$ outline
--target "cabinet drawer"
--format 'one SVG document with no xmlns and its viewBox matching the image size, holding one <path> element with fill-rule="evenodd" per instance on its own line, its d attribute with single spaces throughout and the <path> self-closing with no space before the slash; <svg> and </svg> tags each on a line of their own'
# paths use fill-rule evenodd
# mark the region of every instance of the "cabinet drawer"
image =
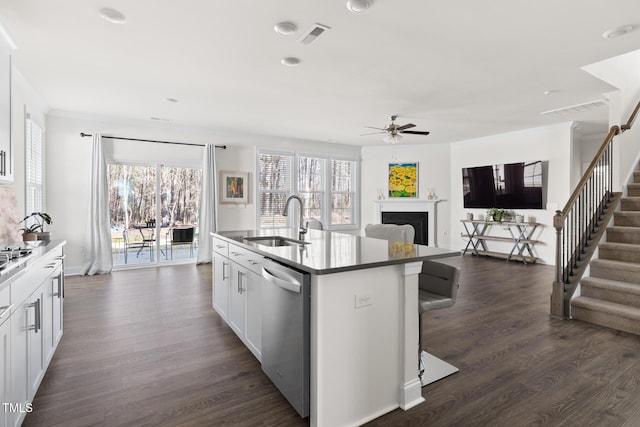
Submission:
<svg viewBox="0 0 640 427">
<path fill-rule="evenodd" d="M 55 251 L 38 260 L 34 264 L 29 263 L 24 273 L 11 283 L 11 302 L 15 307 L 29 297 L 34 290 L 38 288 L 45 279 L 54 272 L 54 270 L 63 262 L 58 258 L 62 254 Z"/>
<path fill-rule="evenodd" d="M 229 246 L 229 259 L 258 274 L 261 274 L 262 256 L 256 253 L 241 247 L 231 244 Z"/>
<path fill-rule="evenodd" d="M 214 251 L 228 258 L 228 254 L 229 244 L 227 241 L 214 237 L 212 237 L 213 241 L 213 247 L 212 245 L 213 251 Z"/>
</svg>

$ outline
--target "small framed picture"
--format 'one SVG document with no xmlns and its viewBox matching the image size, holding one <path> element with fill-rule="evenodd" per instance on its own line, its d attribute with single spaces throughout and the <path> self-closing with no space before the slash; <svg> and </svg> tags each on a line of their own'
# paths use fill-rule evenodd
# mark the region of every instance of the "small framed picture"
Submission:
<svg viewBox="0 0 640 427">
<path fill-rule="evenodd" d="M 248 178 L 248 172 L 234 171 L 219 171 L 220 179 L 220 191 L 219 202 L 222 204 L 247 204 L 248 202 L 249 185 Z"/>
<path fill-rule="evenodd" d="M 389 163 L 388 180 L 388 194 L 390 198 L 418 198 L 418 163 Z"/>
</svg>

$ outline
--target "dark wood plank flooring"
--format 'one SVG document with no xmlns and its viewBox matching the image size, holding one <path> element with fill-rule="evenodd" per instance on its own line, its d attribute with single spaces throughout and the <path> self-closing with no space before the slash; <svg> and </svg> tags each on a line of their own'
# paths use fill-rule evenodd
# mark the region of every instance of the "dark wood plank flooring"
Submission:
<svg viewBox="0 0 640 427">
<path fill-rule="evenodd" d="M 211 267 L 205 265 L 124 271 L 105 276 L 67 278 L 65 298 L 65 334 L 33 403 L 34 411 L 26 417 L 24 426 L 219 426 L 306 426 L 309 422 L 300 419 L 261 370 L 257 361 L 211 307 Z M 550 266 L 516 264 L 494 259 L 465 256 L 444 261 L 462 267 L 461 285 L 456 306 L 423 315 L 425 349 L 459 367 L 460 372 L 422 389 L 426 402 L 408 411 L 396 410 L 368 424 L 372 426 L 640 426 L 640 337 L 580 322 L 551 319 L 548 315 L 553 270 Z"/>
</svg>

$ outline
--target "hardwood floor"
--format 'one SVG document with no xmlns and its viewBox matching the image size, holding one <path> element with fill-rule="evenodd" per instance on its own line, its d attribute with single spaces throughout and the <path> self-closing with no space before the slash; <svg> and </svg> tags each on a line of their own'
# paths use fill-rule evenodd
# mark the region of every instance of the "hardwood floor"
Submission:
<svg viewBox="0 0 640 427">
<path fill-rule="evenodd" d="M 119 425 L 192 426 L 306 426 L 309 422 L 300 419 L 261 370 L 257 361 L 211 307 L 211 266 L 177 266 L 154 269 L 124 271 L 105 276 L 67 277 L 65 295 L 65 333 L 33 404 L 34 411 L 26 417 L 24 426 L 114 426 Z M 425 349 L 460 368 L 460 372 L 422 389 L 426 402 L 408 411 L 396 410 L 368 424 L 372 426 L 640 426 L 640 337 L 580 322 L 549 319 L 549 299 L 553 269 L 547 266 L 509 263 L 499 260 L 466 256 L 444 261 L 462 267 L 461 283 L 456 306 L 423 315 Z"/>
</svg>

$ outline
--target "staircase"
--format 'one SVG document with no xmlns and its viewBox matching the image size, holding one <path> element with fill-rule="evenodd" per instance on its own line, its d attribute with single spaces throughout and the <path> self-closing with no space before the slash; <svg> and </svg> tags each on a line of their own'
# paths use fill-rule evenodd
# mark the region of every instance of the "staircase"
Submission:
<svg viewBox="0 0 640 427">
<path fill-rule="evenodd" d="M 599 256 L 590 261 L 590 276 L 581 279 L 581 295 L 570 301 L 572 318 L 635 334 L 640 335 L 640 171 L 635 171 L 634 176 L 634 183 L 628 185 L 628 195 L 620 200 L 620 211 L 614 212 L 613 226 L 606 228 L 606 241 L 599 244 Z"/>
</svg>

